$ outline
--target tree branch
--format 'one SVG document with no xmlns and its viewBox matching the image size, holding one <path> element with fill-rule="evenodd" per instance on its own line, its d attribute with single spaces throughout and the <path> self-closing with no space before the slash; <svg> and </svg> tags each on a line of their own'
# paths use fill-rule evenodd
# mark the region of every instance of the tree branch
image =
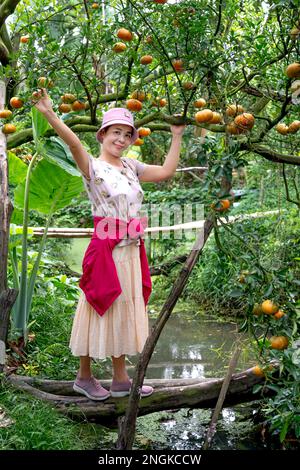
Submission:
<svg viewBox="0 0 300 470">
<path fill-rule="evenodd" d="M 219 0 L 218 17 L 218 21 L 214 35 L 215 36 L 217 36 L 219 32 L 221 24 L 222 12 L 222 6 L 223 0 Z"/>
<path fill-rule="evenodd" d="M 0 37 L 0 61 L 3 66 L 4 66 L 8 65 L 9 61 L 9 52 L 6 46 Z"/>
<path fill-rule="evenodd" d="M 0 35 L 3 42 L 7 48 L 7 49 L 11 54 L 13 51 L 13 46 L 9 35 L 7 29 L 6 24 L 3 24 L 1 28 Z"/>
<path fill-rule="evenodd" d="M 282 102 L 285 101 L 285 97 L 281 95 L 277 92 L 271 91 L 273 90 L 268 91 L 264 90 L 258 90 L 256 87 L 252 86 L 245 86 L 240 90 L 243 92 L 250 95 L 259 97 L 263 97 L 271 99 L 273 101 L 278 101 Z"/>
<path fill-rule="evenodd" d="M 257 144 L 252 144 L 242 143 L 240 149 L 243 150 L 247 150 L 253 152 L 262 156 L 268 160 L 273 162 L 276 163 L 282 163 L 293 164 L 299 166 L 300 166 L 300 157 L 296 156 L 288 155 L 279 153 L 272 150 L 261 145 Z"/>
<path fill-rule="evenodd" d="M 249 151 L 253 152 L 262 156 L 268 160 L 277 163 L 285 163 L 289 164 L 300 165 L 300 157 L 278 153 L 268 148 L 256 143 L 241 142 L 240 146 L 240 150 Z M 157 123 L 149 124 L 149 128 L 153 131 L 162 131 L 169 132 L 170 130 L 169 124 L 179 124 L 180 118 L 157 112 L 155 112 L 134 122 L 137 128 L 158 118 L 168 124 L 161 123 L 163 122 Z M 92 124 L 90 117 L 84 116 L 77 116 L 64 122 L 75 132 L 96 132 L 99 125 L 98 121 Z M 16 147 L 33 140 L 33 133 L 31 128 L 29 128 L 8 136 L 7 141 L 7 145 L 8 149 Z M 183 121 L 188 125 L 193 125 L 207 129 L 216 132 L 225 132 L 225 125 L 205 125 L 196 123 L 194 119 L 187 118 Z M 45 135 L 46 137 L 55 136 L 56 134 L 53 129 L 49 129 Z M 102 102 L 106 102 L 104 98 Z"/>
<path fill-rule="evenodd" d="M 252 114 L 254 114 L 255 115 L 260 113 L 267 105 L 269 103 L 270 99 L 269 97 L 262 96 L 261 98 L 257 99 L 251 108 L 250 107 Z M 270 121 L 269 118 L 268 121 Z"/>
<path fill-rule="evenodd" d="M 283 164 L 282 168 L 282 172 L 284 183 L 286 193 L 286 197 L 287 201 L 295 204 L 299 209 L 300 205 L 300 201 L 299 200 L 295 200 L 291 199 L 289 191 L 288 184 L 285 171 L 285 164 Z"/>
<path fill-rule="evenodd" d="M 4 24 L 6 19 L 13 13 L 16 7 L 20 2 L 22 0 L 4 0 L 4 1 L 0 6 L 0 27 Z"/>
<path fill-rule="evenodd" d="M 249 86 L 250 81 L 257 75 L 261 74 L 262 71 L 267 67 L 277 62 L 278 62 L 284 58 L 292 51 L 293 46 L 285 52 L 282 53 L 276 57 L 267 61 L 263 64 L 261 65 L 259 69 L 252 71 L 244 81 L 236 87 L 229 93 L 228 92 L 228 96 L 232 96 L 242 89 L 246 86 Z"/>
<path fill-rule="evenodd" d="M 285 100 L 284 101 L 281 107 L 280 113 L 279 114 L 273 121 L 269 121 L 265 128 L 262 131 L 258 137 L 256 141 L 261 142 L 268 132 L 277 124 L 281 121 L 283 117 L 287 114 L 289 110 L 288 107 L 291 103 L 291 98 L 288 93 L 289 83 L 287 83 L 286 88 Z"/>
</svg>

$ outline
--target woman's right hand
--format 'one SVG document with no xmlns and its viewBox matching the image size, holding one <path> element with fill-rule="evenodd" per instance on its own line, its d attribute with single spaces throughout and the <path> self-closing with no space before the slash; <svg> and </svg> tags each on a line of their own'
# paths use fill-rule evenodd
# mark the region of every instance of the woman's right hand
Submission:
<svg viewBox="0 0 300 470">
<path fill-rule="evenodd" d="M 40 112 L 44 114 L 48 111 L 53 111 L 51 98 L 49 97 L 45 88 L 41 88 L 43 89 L 39 89 L 39 90 L 32 99 L 33 104 Z"/>
</svg>

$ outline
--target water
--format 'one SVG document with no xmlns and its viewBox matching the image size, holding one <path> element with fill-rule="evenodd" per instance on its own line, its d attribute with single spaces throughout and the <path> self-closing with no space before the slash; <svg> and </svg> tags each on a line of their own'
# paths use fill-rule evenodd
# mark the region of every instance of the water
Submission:
<svg viewBox="0 0 300 470">
<path fill-rule="evenodd" d="M 159 339 L 148 368 L 147 378 L 175 379 L 180 378 L 186 379 L 191 378 L 201 378 L 222 377 L 227 366 L 237 337 L 235 323 L 227 323 L 218 321 L 208 316 L 196 314 L 188 314 L 185 312 L 178 312 L 170 317 Z M 248 367 L 247 356 L 243 355 L 238 368 L 242 369 Z"/>
</svg>

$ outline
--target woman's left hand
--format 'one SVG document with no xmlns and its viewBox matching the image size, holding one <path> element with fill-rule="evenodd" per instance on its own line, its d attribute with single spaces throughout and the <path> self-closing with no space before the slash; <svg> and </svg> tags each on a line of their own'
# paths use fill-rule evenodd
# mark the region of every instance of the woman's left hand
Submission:
<svg viewBox="0 0 300 470">
<path fill-rule="evenodd" d="M 184 132 L 186 125 L 171 125 L 170 128 L 173 136 L 182 136 Z"/>
</svg>

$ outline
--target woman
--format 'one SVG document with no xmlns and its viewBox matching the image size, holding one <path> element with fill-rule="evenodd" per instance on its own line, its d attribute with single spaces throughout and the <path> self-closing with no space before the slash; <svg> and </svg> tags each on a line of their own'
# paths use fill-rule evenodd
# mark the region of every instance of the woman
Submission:
<svg viewBox="0 0 300 470">
<path fill-rule="evenodd" d="M 131 382 L 126 370 L 125 357 L 142 351 L 149 332 L 146 306 L 151 289 L 151 283 L 144 282 L 149 272 L 145 255 L 142 236 L 128 235 L 128 221 L 137 221 L 143 198 L 143 192 L 139 182 L 159 182 L 170 178 L 174 175 L 179 159 L 181 141 L 185 126 L 171 126 L 172 140 L 170 148 L 163 165 L 149 165 L 129 158 L 121 157 L 123 153 L 138 137 L 132 114 L 125 108 L 114 108 L 104 113 L 102 125 L 95 136 L 102 146 L 99 158 L 94 158 L 86 151 L 76 134 L 60 120 L 53 110 L 51 101 L 45 89 L 41 89 L 41 98 L 34 104 L 62 139 L 67 144 L 82 175 L 86 190 L 91 201 L 95 225 L 95 231 L 83 261 L 83 275 L 80 285 L 82 289 L 73 324 L 70 345 L 73 355 L 80 357 L 80 368 L 73 387 L 75 391 L 97 401 L 106 400 L 109 396 L 122 397 L 130 393 Z M 100 223 L 107 217 L 116 221 L 125 221 L 127 237 L 113 241 L 113 245 L 100 243 L 96 236 L 96 223 Z M 113 372 L 113 380 L 109 393 L 91 373 L 91 358 L 103 358 L 112 356 Z M 153 391 L 152 387 L 143 385 L 140 391 L 141 396 L 149 396 Z M 107 269 L 108 276 L 103 274 L 102 263 Z M 101 308 L 98 306 L 105 297 Z"/>
</svg>

